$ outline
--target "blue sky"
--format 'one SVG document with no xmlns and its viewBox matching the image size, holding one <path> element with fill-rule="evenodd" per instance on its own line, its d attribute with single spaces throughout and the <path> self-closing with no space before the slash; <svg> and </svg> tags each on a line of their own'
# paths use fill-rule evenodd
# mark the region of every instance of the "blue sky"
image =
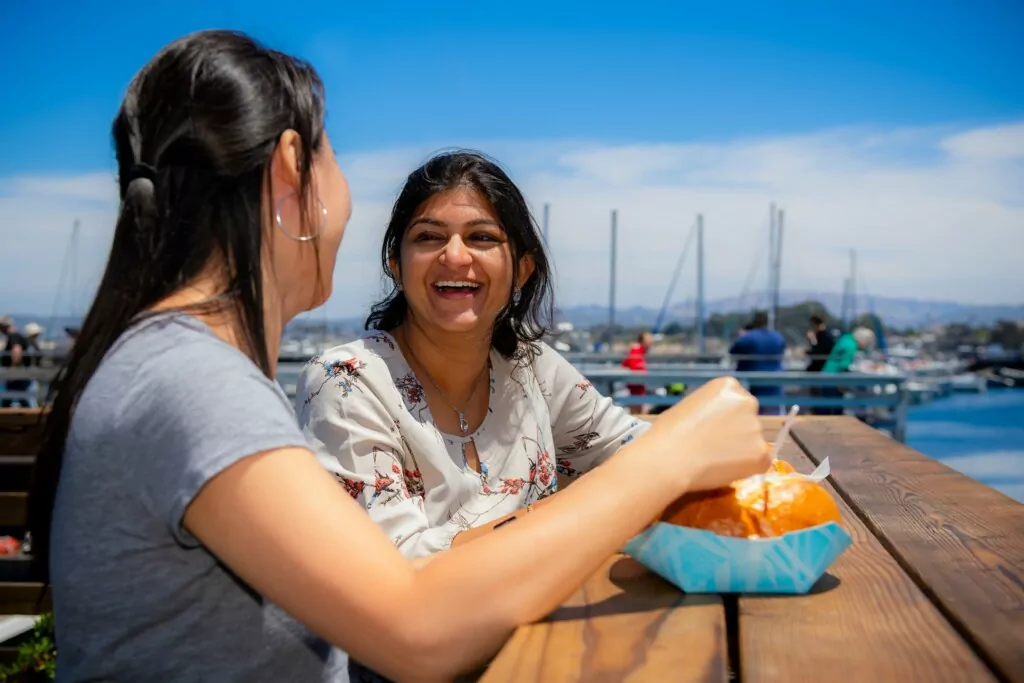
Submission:
<svg viewBox="0 0 1024 683">
<path fill-rule="evenodd" d="M 210 27 L 240 28 L 280 48 L 311 59 L 322 73 L 329 93 L 330 129 L 337 148 L 359 150 L 455 139 L 580 138 L 619 142 L 712 139 L 852 124 L 984 123 L 1024 115 L 1024 5 L 1018 2 L 859 2 L 614 3 L 602 8 L 591 3 L 310 3 L 295 7 L 259 0 L 207 3 L 159 0 L 126 5 L 122 2 L 54 3 L 42 11 L 37 3 L 9 2 L 0 10 L 0 22 L 11 28 L 0 47 L 0 61 L 9 105 L 0 110 L 0 173 L 91 169 L 110 162 L 107 128 L 130 76 L 162 45 L 185 32 Z"/>
<path fill-rule="evenodd" d="M 342 250 L 330 314 L 359 314 L 375 293 L 373 258 L 388 205 L 404 175 L 430 151 L 459 143 L 478 146 L 506 163 L 534 206 L 552 202 L 552 242 L 562 303 L 600 303 L 605 286 L 579 264 L 605 263 L 607 212 L 617 207 L 625 240 L 620 259 L 620 300 L 624 305 L 660 303 L 682 239 L 696 211 L 705 212 L 708 230 L 709 297 L 737 295 L 764 243 L 768 201 L 778 201 L 789 213 L 785 288 L 838 291 L 849 248 L 864 250 L 863 267 L 879 294 L 1012 303 L 1024 301 L 1024 278 L 1006 246 L 1024 242 L 1024 4 L 1017 2 L 883 2 L 581 3 L 305 3 L 292 6 L 256 0 L 53 3 L 43 6 L 18 0 L 0 6 L 0 26 L 9 27 L 0 50 L 5 105 L 0 108 L 0 235 L 0 309 L 49 308 L 58 270 L 70 222 L 78 217 L 83 223 L 81 271 L 88 287 L 102 267 L 116 208 L 108 128 L 130 77 L 163 45 L 193 29 L 234 27 L 313 62 L 325 81 L 329 102 L 328 130 L 352 184 L 357 207 Z"/>
</svg>

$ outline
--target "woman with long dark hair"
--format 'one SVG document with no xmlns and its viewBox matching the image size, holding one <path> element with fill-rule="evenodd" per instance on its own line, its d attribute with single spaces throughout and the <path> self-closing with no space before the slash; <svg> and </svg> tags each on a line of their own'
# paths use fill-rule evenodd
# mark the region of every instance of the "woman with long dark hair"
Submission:
<svg viewBox="0 0 1024 683">
<path fill-rule="evenodd" d="M 552 320 L 551 269 L 540 234 L 523 194 L 498 163 L 473 150 L 438 153 L 411 173 L 396 201 L 382 244 L 381 261 L 390 291 L 372 308 L 365 337 L 327 351 L 311 359 L 300 378 L 296 409 L 307 436 L 324 464 L 382 527 L 408 558 L 424 557 L 462 542 L 555 494 L 559 475 L 568 482 L 607 461 L 617 450 L 650 428 L 598 392 L 571 364 L 541 340 Z"/>
<path fill-rule="evenodd" d="M 156 55 L 132 81 L 113 125 L 121 204 L 108 264 L 68 364 L 60 375 L 30 498 L 30 522 L 39 558 L 51 571 L 60 681 L 276 681 L 345 680 L 342 652 L 395 679 L 444 679 L 485 662 L 517 625 L 540 617 L 559 604 L 587 575 L 683 491 L 717 486 L 766 468 L 767 452 L 752 400 L 734 381 L 716 382 L 664 415 L 661 422 L 529 519 L 418 566 L 409 562 L 313 456 L 274 377 L 281 331 L 288 320 L 328 297 L 334 260 L 350 211 L 347 187 L 324 131 L 324 96 L 312 67 L 233 32 L 209 31 L 180 38 Z"/>
</svg>

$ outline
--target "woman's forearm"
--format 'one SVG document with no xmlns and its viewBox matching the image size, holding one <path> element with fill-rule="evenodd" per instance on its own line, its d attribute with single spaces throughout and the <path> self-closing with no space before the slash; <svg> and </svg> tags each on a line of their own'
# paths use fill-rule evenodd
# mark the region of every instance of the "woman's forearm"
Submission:
<svg viewBox="0 0 1024 683">
<path fill-rule="evenodd" d="M 679 483 L 654 474 L 662 453 L 653 452 L 653 444 L 640 437 L 601 467 L 580 478 L 571 488 L 549 498 L 543 506 L 518 516 L 516 522 L 481 532 L 479 537 L 441 554 L 418 572 L 415 602 L 411 604 L 410 623 L 418 623 L 433 633 L 432 652 L 444 654 L 444 662 L 433 662 L 454 672 L 478 665 L 481 652 L 496 652 L 515 626 L 542 617 L 563 602 L 582 581 L 655 517 L 686 487 Z M 444 613 L 444 620 L 426 618 Z"/>
<path fill-rule="evenodd" d="M 412 567 L 387 536 L 304 448 L 284 448 L 251 455 L 226 468 L 203 486 L 184 513 L 183 526 L 256 591 L 354 658 L 397 680 L 445 679 L 469 670 L 493 655 L 516 626 L 539 618 L 557 606 L 603 562 L 687 489 L 711 489 L 768 468 L 768 450 L 756 413 L 757 402 L 730 379 L 708 383 L 670 412 L 652 429 L 542 506 L 482 537 Z"/>
<path fill-rule="evenodd" d="M 281 449 L 243 459 L 209 481 L 185 511 L 184 526 L 250 586 L 330 642 L 348 651 L 355 659 L 396 680 L 444 680 L 471 669 L 495 653 L 517 625 L 539 618 L 557 606 L 635 532 L 658 515 L 685 487 L 686 475 L 669 477 L 659 474 L 664 454 L 642 438 L 542 506 L 517 520 L 469 543 L 410 564 L 360 506 L 329 476 L 309 452 L 299 449 Z"/>
<path fill-rule="evenodd" d="M 452 540 L 451 547 L 457 547 L 485 536 L 496 530 L 516 521 L 525 515 L 548 504 L 560 494 L 556 493 L 548 496 L 506 515 L 487 523 L 461 531 Z"/>
</svg>

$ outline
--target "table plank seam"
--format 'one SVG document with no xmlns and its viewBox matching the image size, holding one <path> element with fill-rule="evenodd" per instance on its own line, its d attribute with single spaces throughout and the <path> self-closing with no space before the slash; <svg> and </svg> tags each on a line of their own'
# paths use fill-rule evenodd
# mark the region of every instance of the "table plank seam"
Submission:
<svg viewBox="0 0 1024 683">
<path fill-rule="evenodd" d="M 958 635 L 968 644 L 975 654 L 1001 683 L 1013 683 L 1013 679 L 1003 669 L 955 612 L 934 590 L 915 567 L 904 556 L 878 525 L 830 474 L 828 479 L 833 489 L 843 500 L 897 564 L 946 620 Z M 822 459 L 818 457 L 802 438 L 797 428 L 789 432 L 794 441 L 815 465 L 819 465 Z"/>
<path fill-rule="evenodd" d="M 726 647 L 726 661 L 727 673 L 729 681 L 742 681 L 742 664 L 740 634 L 740 624 L 739 595 L 726 594 L 721 596 L 723 601 Z"/>
</svg>

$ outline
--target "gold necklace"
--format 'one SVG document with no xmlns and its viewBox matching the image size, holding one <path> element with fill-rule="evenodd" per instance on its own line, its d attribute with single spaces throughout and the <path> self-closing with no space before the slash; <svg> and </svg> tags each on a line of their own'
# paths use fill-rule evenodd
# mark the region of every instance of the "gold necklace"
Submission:
<svg viewBox="0 0 1024 683">
<path fill-rule="evenodd" d="M 448 404 L 458 417 L 460 430 L 465 434 L 469 432 L 469 425 L 464 415 L 464 411 L 469 405 L 480 383 L 480 379 L 483 374 L 489 367 L 489 360 L 480 372 L 476 377 L 470 394 L 461 410 L 452 402 L 434 380 L 431 374 L 418 358 L 415 354 L 406 335 L 406 347 L 410 356 L 421 370 L 431 384 Z"/>
</svg>

